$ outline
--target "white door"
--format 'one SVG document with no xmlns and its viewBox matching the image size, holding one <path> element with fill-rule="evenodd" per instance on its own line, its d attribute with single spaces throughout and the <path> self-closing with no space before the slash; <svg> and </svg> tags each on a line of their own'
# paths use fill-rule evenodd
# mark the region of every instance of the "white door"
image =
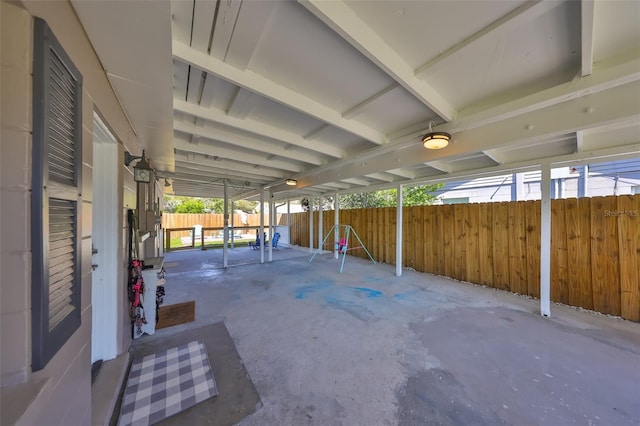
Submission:
<svg viewBox="0 0 640 426">
<path fill-rule="evenodd" d="M 118 143 L 99 117 L 94 112 L 93 149 L 93 198 L 92 221 L 93 270 L 92 289 L 92 348 L 91 363 L 100 360 L 106 361 L 115 358 L 118 354 L 118 335 L 119 313 L 122 309 L 119 294 L 123 284 L 119 273 L 118 246 L 122 230 L 118 229 L 119 219 L 122 214 L 119 210 L 118 173 Z"/>
</svg>

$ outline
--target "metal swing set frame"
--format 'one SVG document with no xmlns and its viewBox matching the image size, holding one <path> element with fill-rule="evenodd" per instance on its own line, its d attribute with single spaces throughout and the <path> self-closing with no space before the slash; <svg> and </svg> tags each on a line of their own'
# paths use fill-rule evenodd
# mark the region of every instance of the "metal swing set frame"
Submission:
<svg viewBox="0 0 640 426">
<path fill-rule="evenodd" d="M 340 269 L 340 273 L 342 273 L 346 257 L 347 251 L 361 248 L 365 251 L 372 262 L 376 265 L 376 262 L 371 255 L 353 227 L 349 225 L 343 225 L 337 224 L 332 226 L 331 230 L 327 233 L 319 247 L 314 253 L 309 260 L 310 264 L 318 254 L 322 252 L 325 244 L 330 235 L 333 233 L 338 237 L 340 234 L 340 228 L 345 228 L 344 233 L 344 237 L 339 239 L 339 241 L 337 237 L 334 245 L 334 253 L 336 260 L 341 253 L 342 255 L 342 259 Z M 352 232 L 360 245 L 359 246 L 349 247 L 349 240 Z"/>
</svg>

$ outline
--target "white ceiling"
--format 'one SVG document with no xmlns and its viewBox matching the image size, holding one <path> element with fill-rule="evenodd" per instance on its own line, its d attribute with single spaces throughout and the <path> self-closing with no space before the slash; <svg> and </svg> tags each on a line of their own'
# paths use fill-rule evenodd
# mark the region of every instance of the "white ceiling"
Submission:
<svg viewBox="0 0 640 426">
<path fill-rule="evenodd" d="M 71 0 L 124 108 L 160 176 L 172 178 L 175 194 L 221 198 L 225 179 L 233 198 L 257 196 L 265 187 L 280 199 L 327 193 L 364 191 L 408 183 L 451 180 L 456 178 L 532 168 L 543 162 L 575 162 L 640 155 L 640 1 L 472 1 L 262 0 L 93 1 Z M 453 143 L 439 151 L 424 150 L 418 139 L 430 128 L 453 133 Z M 296 189 L 283 184 L 289 176 L 298 180 Z"/>
</svg>

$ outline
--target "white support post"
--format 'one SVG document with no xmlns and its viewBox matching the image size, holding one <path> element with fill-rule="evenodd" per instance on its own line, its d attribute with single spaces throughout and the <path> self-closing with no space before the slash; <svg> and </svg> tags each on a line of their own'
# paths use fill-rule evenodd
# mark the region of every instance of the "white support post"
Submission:
<svg viewBox="0 0 640 426">
<path fill-rule="evenodd" d="M 234 210 L 234 202 L 231 202 L 231 232 L 230 236 L 231 246 L 232 250 L 234 247 L 234 236 L 235 232 L 234 225 L 234 215 L 235 217 Z"/>
<path fill-rule="evenodd" d="M 339 240 L 340 236 L 339 231 L 339 200 L 338 193 L 336 193 L 334 203 L 334 240 L 335 244 L 334 245 L 334 258 L 337 259 L 339 258 Z"/>
<path fill-rule="evenodd" d="M 259 249 L 260 251 L 260 262 L 261 264 L 265 262 L 264 249 L 264 239 L 265 241 L 264 234 L 264 190 L 260 190 L 260 229 L 259 233 L 260 245 Z"/>
<path fill-rule="evenodd" d="M 402 238 L 403 228 L 402 223 L 403 217 L 402 213 L 403 207 L 403 199 L 402 195 L 403 185 L 398 185 L 397 192 L 397 199 L 396 222 L 396 276 L 400 277 L 402 274 L 402 267 L 403 263 L 402 254 L 403 249 L 402 244 Z"/>
<path fill-rule="evenodd" d="M 275 219 L 274 208 L 273 194 L 271 191 L 269 194 L 269 232 L 268 261 L 271 262 L 273 261 L 273 252 L 272 248 L 273 244 L 272 243 L 274 232 Z"/>
<path fill-rule="evenodd" d="M 323 237 L 323 198 L 321 195 L 319 198 L 318 196 L 319 215 L 318 236 L 318 246 L 322 251 Z"/>
<path fill-rule="evenodd" d="M 550 310 L 550 279 L 551 271 L 550 267 L 551 263 L 551 193 L 551 169 L 549 163 L 541 164 L 541 225 L 540 230 L 541 234 L 540 247 L 540 303 L 541 315 L 548 317 L 551 315 Z"/>
<path fill-rule="evenodd" d="M 587 197 L 588 195 L 588 170 L 589 166 L 585 164 L 579 168 L 580 175 L 578 179 L 578 198 Z"/>
<path fill-rule="evenodd" d="M 309 211 L 309 250 L 312 254 L 314 250 L 313 245 L 313 232 L 314 228 L 313 223 L 313 207 L 314 201 L 313 197 L 309 197 L 308 199 L 309 203 L 308 207 Z"/>
<path fill-rule="evenodd" d="M 228 204 L 228 183 L 227 179 L 224 179 L 224 189 L 223 212 L 223 268 L 228 268 L 228 248 L 227 244 L 228 236 L 228 223 L 229 219 Z"/>
</svg>

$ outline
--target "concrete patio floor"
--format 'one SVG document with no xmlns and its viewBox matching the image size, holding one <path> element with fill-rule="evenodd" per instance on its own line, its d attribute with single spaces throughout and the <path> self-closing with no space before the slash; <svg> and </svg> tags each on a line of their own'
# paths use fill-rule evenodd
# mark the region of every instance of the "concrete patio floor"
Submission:
<svg viewBox="0 0 640 426">
<path fill-rule="evenodd" d="M 319 256 L 310 264 L 308 250 L 280 250 L 272 263 L 256 264 L 260 253 L 244 247 L 232 250 L 233 262 L 242 266 L 220 269 L 221 250 L 171 252 L 164 255 L 167 275 L 165 304 L 196 300 L 196 321 L 160 330 L 133 343 L 132 354 L 138 345 L 155 342 L 223 321 L 263 405 L 241 421 L 239 425 L 573 425 L 640 425 L 640 324 L 553 304 L 551 319 L 539 316 L 539 301 L 445 278 L 405 270 L 402 277 L 394 277 L 395 267 L 348 256 L 341 275 L 339 262 L 329 254 Z M 217 425 L 236 422 L 229 417 L 227 423 L 218 416 Z M 180 424 L 180 413 L 173 420 Z M 203 413 L 200 422 L 208 423 Z"/>
</svg>

